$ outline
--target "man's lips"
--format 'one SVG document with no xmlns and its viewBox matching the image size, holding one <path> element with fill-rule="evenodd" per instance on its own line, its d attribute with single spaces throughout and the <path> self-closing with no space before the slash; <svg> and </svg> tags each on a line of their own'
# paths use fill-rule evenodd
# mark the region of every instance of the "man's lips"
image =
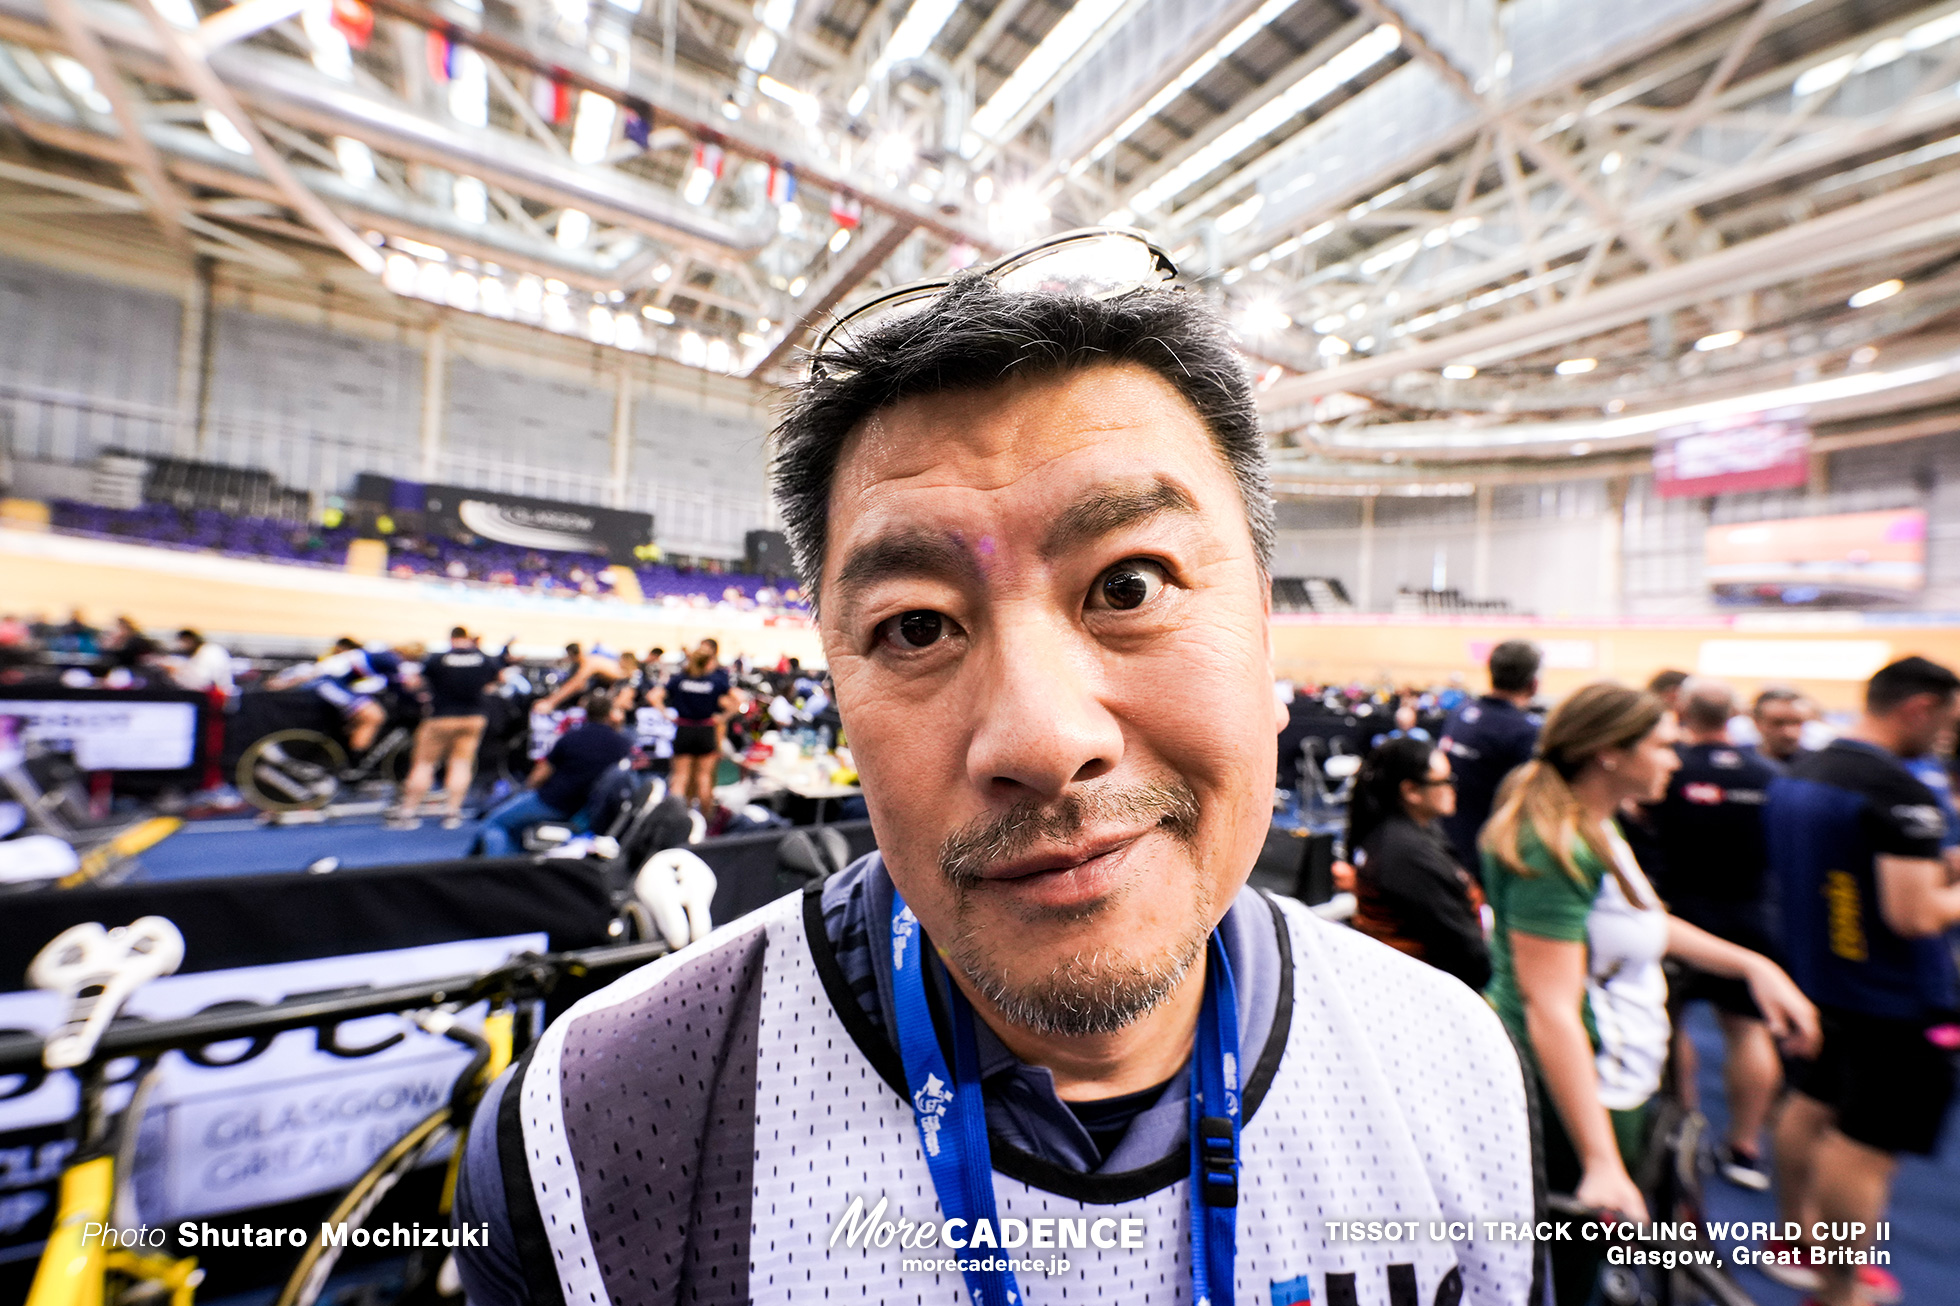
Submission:
<svg viewBox="0 0 1960 1306">
<path fill-rule="evenodd" d="M 1013 881 L 1049 873 L 1071 871 L 1123 851 L 1138 841 L 1145 832 L 1127 832 L 1097 838 L 1087 842 L 1044 851 L 990 866 L 980 873 L 979 879 L 993 881 Z"/>
</svg>

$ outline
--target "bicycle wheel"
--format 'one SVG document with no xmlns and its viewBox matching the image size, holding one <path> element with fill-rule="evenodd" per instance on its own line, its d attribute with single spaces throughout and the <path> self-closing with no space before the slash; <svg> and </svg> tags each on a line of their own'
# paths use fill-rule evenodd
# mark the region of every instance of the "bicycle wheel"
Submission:
<svg viewBox="0 0 1960 1306">
<path fill-rule="evenodd" d="M 348 1240 L 335 1247 L 325 1243 L 325 1229 L 344 1229 L 348 1235 L 361 1226 L 400 1181 L 453 1136 L 450 1107 L 442 1106 L 418 1123 L 369 1167 L 351 1186 L 314 1235 L 279 1296 L 274 1306 L 314 1306 L 328 1280 Z"/>
<path fill-rule="evenodd" d="M 339 789 L 339 774 L 348 766 L 345 750 L 331 737 L 309 729 L 289 729 L 268 734 L 247 747 L 239 759 L 236 785 L 248 802 L 263 811 L 276 812 L 319 809 L 329 803 Z"/>
</svg>

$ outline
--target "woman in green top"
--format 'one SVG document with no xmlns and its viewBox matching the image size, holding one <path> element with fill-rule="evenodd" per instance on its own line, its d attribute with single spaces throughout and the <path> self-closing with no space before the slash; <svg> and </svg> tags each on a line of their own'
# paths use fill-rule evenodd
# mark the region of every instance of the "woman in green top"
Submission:
<svg viewBox="0 0 1960 1306">
<path fill-rule="evenodd" d="M 1480 841 L 1486 894 L 1495 916 L 1488 998 L 1523 1046 L 1540 1082 L 1548 1186 L 1574 1194 L 1583 1205 L 1646 1221 L 1645 1200 L 1628 1173 L 1643 1147 L 1649 1101 L 1659 1087 L 1670 1039 L 1662 956 L 1675 955 L 1701 970 L 1746 980 L 1771 1029 L 1799 1056 L 1813 1052 L 1819 1039 L 1816 1011 L 1782 970 L 1767 959 L 1668 915 L 1615 825 L 1623 803 L 1658 801 L 1677 765 L 1673 721 L 1654 695 L 1602 682 L 1579 691 L 1550 713 L 1532 759 L 1507 778 Z M 1590 1294 L 1599 1259 L 1587 1244 L 1554 1245 L 1554 1278 L 1558 1302 L 1583 1302 Z"/>
</svg>

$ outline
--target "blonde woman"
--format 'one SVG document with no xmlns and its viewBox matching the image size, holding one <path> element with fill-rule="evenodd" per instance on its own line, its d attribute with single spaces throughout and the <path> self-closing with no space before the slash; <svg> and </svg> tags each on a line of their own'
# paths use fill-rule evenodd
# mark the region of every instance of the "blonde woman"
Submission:
<svg viewBox="0 0 1960 1306">
<path fill-rule="evenodd" d="M 1489 1000 L 1517 1037 L 1540 1084 L 1548 1186 L 1590 1206 L 1646 1221 L 1646 1202 L 1629 1173 L 1645 1146 L 1649 1104 L 1661 1082 L 1670 1036 L 1662 958 L 1672 954 L 1702 971 L 1745 981 L 1773 1033 L 1800 1056 L 1818 1045 L 1817 1013 L 1785 973 L 1769 960 L 1669 915 L 1632 855 L 1614 820 L 1623 803 L 1657 801 L 1678 764 L 1672 719 L 1656 696 L 1607 682 L 1584 687 L 1554 710 L 1545 723 L 1532 759 L 1508 777 L 1480 840 L 1485 888 L 1495 916 Z M 1598 1261 L 1585 1244 L 1557 1244 L 1552 1252 L 1557 1301 L 1582 1303 L 1590 1295 Z"/>
</svg>

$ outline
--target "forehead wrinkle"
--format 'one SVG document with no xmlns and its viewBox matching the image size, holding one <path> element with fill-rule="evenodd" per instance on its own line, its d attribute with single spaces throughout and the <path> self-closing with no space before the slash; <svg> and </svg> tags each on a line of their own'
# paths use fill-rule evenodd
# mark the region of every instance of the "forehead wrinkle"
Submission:
<svg viewBox="0 0 1960 1306">
<path fill-rule="evenodd" d="M 1162 477 L 1156 476 L 1143 480 L 1102 485 L 1080 497 L 1062 509 L 1044 535 L 1039 548 L 1044 556 L 1055 557 L 1084 542 L 1102 537 L 1151 518 L 1170 513 L 1186 516 L 1199 516 L 1198 505 L 1187 491 Z"/>
</svg>

